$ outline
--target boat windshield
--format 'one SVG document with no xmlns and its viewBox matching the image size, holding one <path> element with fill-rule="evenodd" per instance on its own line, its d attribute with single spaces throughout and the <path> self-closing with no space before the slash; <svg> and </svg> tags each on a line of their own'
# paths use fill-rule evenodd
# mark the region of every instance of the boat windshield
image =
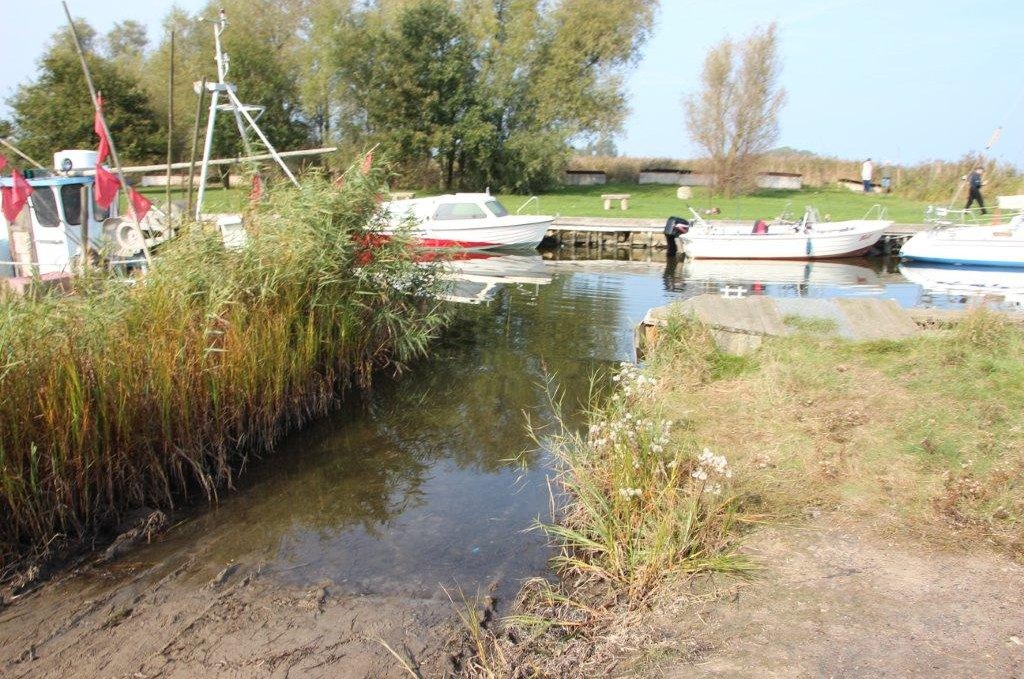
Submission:
<svg viewBox="0 0 1024 679">
<path fill-rule="evenodd" d="M 77 226 L 81 224 L 81 193 L 83 185 L 77 184 L 68 184 L 60 186 L 61 197 L 64 213 L 67 223 L 71 225 Z"/>
<path fill-rule="evenodd" d="M 504 217 L 509 214 L 507 210 L 501 203 L 496 200 L 490 200 L 485 204 L 496 217 Z"/>
<path fill-rule="evenodd" d="M 56 227 L 60 226 L 60 218 L 54 193 L 50 186 L 44 186 L 40 187 L 36 187 L 31 196 L 31 203 L 37 220 L 40 225 L 44 227 Z"/>
<path fill-rule="evenodd" d="M 487 216 L 480 206 L 474 203 L 443 203 L 437 207 L 434 217 L 435 220 L 485 219 Z"/>
</svg>

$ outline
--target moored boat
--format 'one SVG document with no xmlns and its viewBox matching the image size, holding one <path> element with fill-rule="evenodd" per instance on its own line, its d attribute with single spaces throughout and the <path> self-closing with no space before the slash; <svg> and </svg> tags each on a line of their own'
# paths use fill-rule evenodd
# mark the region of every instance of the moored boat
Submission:
<svg viewBox="0 0 1024 679">
<path fill-rule="evenodd" d="M 511 248 L 537 248 L 555 218 L 548 216 L 526 215 L 511 215 L 498 200 L 488 193 L 458 193 L 424 198 L 417 198 L 391 201 L 386 205 L 389 216 L 388 233 L 406 229 L 424 247 L 451 247 L 469 249 Z"/>
<path fill-rule="evenodd" d="M 708 222 L 699 216 L 686 232 L 680 235 L 686 257 L 720 259 L 817 259 L 851 257 L 869 252 L 893 221 L 881 219 L 865 219 L 830 222 L 817 220 L 815 210 L 808 210 L 799 222 L 782 221 L 771 223 L 759 222 L 752 227 L 748 224 Z"/>
<path fill-rule="evenodd" d="M 1024 214 L 1017 214 L 1005 225 L 970 226 L 964 225 L 933 229 L 915 234 L 901 248 L 900 255 L 903 259 L 942 264 L 957 264 L 971 266 L 1004 267 L 1024 267 Z"/>
<path fill-rule="evenodd" d="M 91 255 L 102 254 L 108 263 L 113 264 L 136 257 L 142 248 L 142 240 L 137 234 L 142 234 L 148 247 L 154 247 L 172 235 L 164 213 L 154 207 L 141 219 L 138 233 L 132 221 L 118 217 L 118 201 L 116 195 L 109 207 L 104 208 L 97 203 L 95 176 L 92 172 L 98 155 L 93 151 L 59 151 L 54 156 L 54 170 L 36 169 L 26 173 L 25 181 L 32 188 L 24 206 L 12 221 L 0 215 L 0 278 L 28 278 L 35 275 L 65 275 L 71 273 L 84 248 Z M 2 177 L 0 186 L 11 187 L 14 181 L 11 177 Z"/>
</svg>

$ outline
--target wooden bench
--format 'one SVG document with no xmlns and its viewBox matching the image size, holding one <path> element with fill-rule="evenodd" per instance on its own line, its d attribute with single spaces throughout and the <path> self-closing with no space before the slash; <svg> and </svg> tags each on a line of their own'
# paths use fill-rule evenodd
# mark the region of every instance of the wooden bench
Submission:
<svg viewBox="0 0 1024 679">
<path fill-rule="evenodd" d="M 628 201 L 632 194 L 602 194 L 601 197 L 603 199 L 604 209 L 607 210 L 611 210 L 611 204 L 613 200 L 619 200 L 621 210 L 628 210 Z"/>
</svg>

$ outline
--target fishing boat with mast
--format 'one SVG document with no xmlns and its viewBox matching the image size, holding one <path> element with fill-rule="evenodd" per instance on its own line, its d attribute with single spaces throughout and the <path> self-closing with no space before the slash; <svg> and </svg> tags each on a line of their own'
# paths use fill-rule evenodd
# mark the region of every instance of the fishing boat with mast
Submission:
<svg viewBox="0 0 1024 679">
<path fill-rule="evenodd" d="M 25 154 L 6 138 L 0 142 L 31 167 L 20 172 L 12 167 L 9 176 L 0 177 L 3 200 L 3 216 L 0 220 L 0 279 L 11 279 L 18 290 L 34 277 L 61 279 L 72 275 L 91 260 L 102 260 L 108 267 L 146 267 L 150 262 L 150 251 L 175 236 L 182 212 L 169 203 L 159 208 L 131 187 L 125 176 L 161 171 L 187 170 L 191 179 L 195 170 L 195 161 L 122 167 L 103 110 L 102 99 L 93 84 L 89 68 L 66 4 L 65 9 L 95 110 L 93 129 L 99 138 L 98 150 L 61 150 L 54 154 L 52 167 L 46 167 Z M 194 219 L 216 223 L 226 245 L 235 247 L 246 240 L 240 214 L 210 215 L 203 212 L 205 189 L 211 166 L 246 163 L 253 167 L 260 161 L 273 160 L 292 184 L 299 183 L 283 159 L 333 152 L 337 147 L 278 152 L 256 122 L 263 107 L 241 103 L 234 85 L 227 81 L 229 59 L 221 47 L 221 35 L 228 25 L 224 10 L 213 23 L 217 77 L 215 82 L 203 80 L 194 84 L 201 104 L 208 93 L 210 100 Z M 220 110 L 232 113 L 246 153 L 243 158 L 211 159 L 216 116 Z M 249 139 L 252 134 L 264 145 L 266 153 L 257 153 Z M 128 193 L 127 214 L 118 213 L 123 191 Z M 6 157 L 0 155 L 0 170 L 8 163 Z"/>
</svg>

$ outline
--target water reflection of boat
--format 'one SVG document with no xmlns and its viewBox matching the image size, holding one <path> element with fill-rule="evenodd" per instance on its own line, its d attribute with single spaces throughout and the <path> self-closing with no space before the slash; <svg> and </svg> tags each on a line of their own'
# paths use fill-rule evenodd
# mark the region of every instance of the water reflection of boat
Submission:
<svg viewBox="0 0 1024 679">
<path fill-rule="evenodd" d="M 919 285 L 926 290 L 939 293 L 972 296 L 1001 296 L 1007 301 L 1020 304 L 1024 303 L 1024 268 L 972 267 L 952 265 L 924 265 L 901 263 L 899 272 L 910 281 Z"/>
<path fill-rule="evenodd" d="M 801 283 L 813 285 L 878 285 L 879 281 L 877 273 L 869 267 L 843 262 L 776 260 L 743 261 L 716 259 L 687 259 L 683 265 L 683 276 L 686 281 L 761 283 Z"/>
<path fill-rule="evenodd" d="M 444 297 L 450 301 L 475 304 L 488 301 L 502 285 L 526 284 L 543 285 L 551 282 L 552 275 L 541 255 L 513 254 L 486 252 L 462 252 L 446 263 L 442 275 L 452 283 Z"/>
</svg>

